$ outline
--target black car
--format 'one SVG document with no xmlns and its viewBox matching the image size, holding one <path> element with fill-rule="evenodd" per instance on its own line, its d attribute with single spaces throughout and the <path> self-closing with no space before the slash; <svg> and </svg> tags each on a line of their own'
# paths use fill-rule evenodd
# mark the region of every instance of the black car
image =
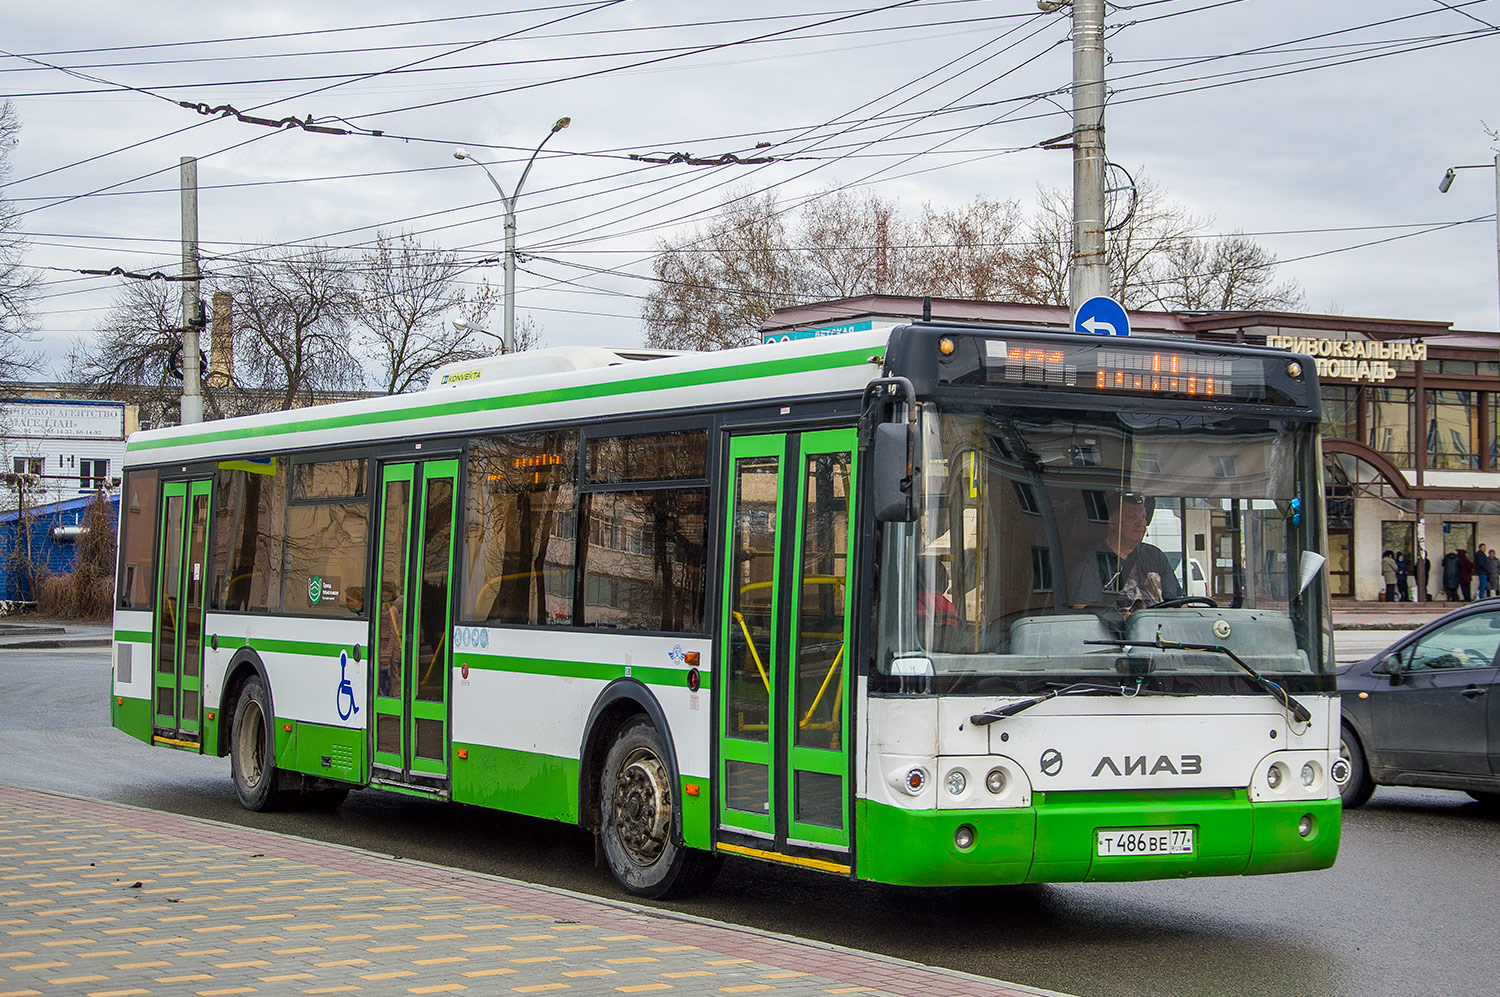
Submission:
<svg viewBox="0 0 1500 997">
<path fill-rule="evenodd" d="M 1500 660 L 1500 598 L 1468 604 L 1407 635 L 1373 657 L 1337 670 L 1342 712 L 1341 755 L 1349 763 L 1349 776 L 1341 791 L 1345 808 L 1358 807 L 1367 801 L 1378 784 L 1461 790 L 1483 802 L 1500 805 Z"/>
</svg>

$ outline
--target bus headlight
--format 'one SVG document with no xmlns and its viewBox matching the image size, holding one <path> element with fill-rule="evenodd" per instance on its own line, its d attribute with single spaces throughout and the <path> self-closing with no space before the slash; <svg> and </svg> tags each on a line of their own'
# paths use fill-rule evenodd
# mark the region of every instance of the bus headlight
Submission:
<svg viewBox="0 0 1500 997">
<path fill-rule="evenodd" d="M 1266 776 L 1267 784 L 1271 790 L 1278 790 L 1283 780 L 1284 766 L 1280 763 L 1274 763 L 1267 769 Z"/>
<path fill-rule="evenodd" d="M 1318 767 L 1310 761 L 1303 764 L 1300 771 L 1300 780 L 1304 788 L 1310 788 L 1314 785 L 1318 778 Z"/>
<path fill-rule="evenodd" d="M 1341 787 L 1347 783 L 1351 775 L 1350 765 L 1344 758 L 1337 758 L 1330 767 L 1330 775 L 1334 782 Z"/>
<path fill-rule="evenodd" d="M 953 769 L 946 775 L 945 786 L 949 794 L 956 796 L 962 795 L 967 788 L 967 778 L 962 769 Z"/>
<path fill-rule="evenodd" d="M 987 775 L 985 781 L 986 787 L 991 794 L 998 795 L 1003 792 L 1006 786 L 1006 778 L 1004 769 L 997 767 L 990 770 Z"/>
</svg>

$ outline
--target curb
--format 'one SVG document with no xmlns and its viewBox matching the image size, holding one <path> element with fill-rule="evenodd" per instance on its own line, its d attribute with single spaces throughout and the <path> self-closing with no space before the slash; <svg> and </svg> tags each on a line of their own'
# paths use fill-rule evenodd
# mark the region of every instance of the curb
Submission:
<svg viewBox="0 0 1500 997">
<path fill-rule="evenodd" d="M 111 638 L 76 638 L 61 637 L 55 638 L 21 639 L 12 641 L 0 639 L 0 652 L 11 650 L 34 649 L 87 648 L 111 647 L 113 642 Z"/>
</svg>

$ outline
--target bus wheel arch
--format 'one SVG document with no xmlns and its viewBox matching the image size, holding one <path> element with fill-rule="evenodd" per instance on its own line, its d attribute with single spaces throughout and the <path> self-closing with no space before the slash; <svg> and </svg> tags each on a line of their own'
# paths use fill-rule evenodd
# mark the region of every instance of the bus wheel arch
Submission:
<svg viewBox="0 0 1500 997">
<path fill-rule="evenodd" d="M 259 679 L 266 691 L 268 706 L 272 704 L 270 698 L 270 682 L 263 663 L 251 648 L 242 648 L 232 658 L 227 669 L 219 705 L 219 716 L 223 719 L 219 725 L 216 748 L 218 756 L 224 756 L 229 754 L 234 715 L 243 686 L 253 677 Z"/>
<path fill-rule="evenodd" d="M 674 741 L 664 711 L 647 686 L 635 679 L 619 679 L 607 686 L 595 702 L 585 727 L 579 755 L 579 824 L 586 829 L 599 831 L 601 818 L 598 788 L 600 775 L 607 755 L 622 729 L 636 717 L 644 717 L 660 734 L 666 749 L 665 763 L 674 787 L 681 783 Z M 674 842 L 681 843 L 680 811 L 671 830 Z"/>
</svg>

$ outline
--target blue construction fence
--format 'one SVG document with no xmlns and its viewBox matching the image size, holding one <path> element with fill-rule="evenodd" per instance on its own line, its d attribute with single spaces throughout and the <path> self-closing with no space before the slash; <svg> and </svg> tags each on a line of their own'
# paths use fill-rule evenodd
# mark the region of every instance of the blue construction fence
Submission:
<svg viewBox="0 0 1500 997">
<path fill-rule="evenodd" d="M 76 562 L 76 534 L 86 515 L 86 510 L 94 499 L 91 495 L 33 508 L 29 524 L 31 548 L 34 557 L 54 573 L 70 573 Z M 25 550 L 25 541 L 21 533 L 21 516 L 18 510 L 0 513 L 0 602 L 33 602 L 36 595 L 30 591 L 29 579 L 16 571 L 13 555 L 18 543 Z M 119 495 L 107 496 L 113 520 L 118 523 Z"/>
</svg>

